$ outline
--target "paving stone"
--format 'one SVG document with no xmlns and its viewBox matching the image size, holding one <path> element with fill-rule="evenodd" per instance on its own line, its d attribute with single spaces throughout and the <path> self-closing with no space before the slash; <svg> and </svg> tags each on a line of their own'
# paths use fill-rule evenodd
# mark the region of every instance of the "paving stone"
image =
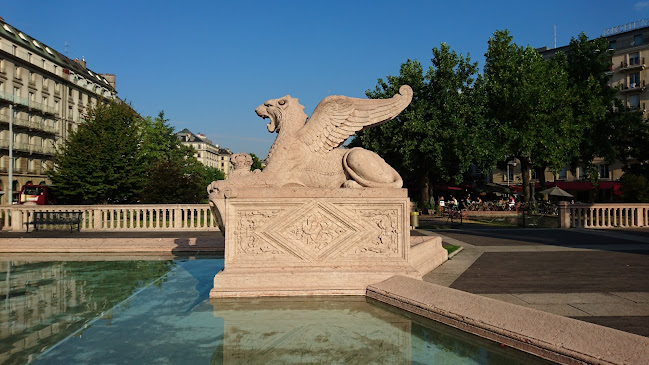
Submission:
<svg viewBox="0 0 649 365">
<path fill-rule="evenodd" d="M 642 254 L 625 253 L 605 251 L 591 251 L 587 252 L 563 252 L 559 254 L 555 252 L 485 252 L 451 285 L 454 288 L 478 294 L 489 293 L 513 294 L 518 293 L 568 293 L 591 292 L 649 292 L 649 256 Z"/>
<path fill-rule="evenodd" d="M 482 296 L 509 303 L 526 306 L 530 303 L 528 303 L 515 296 L 511 294 L 479 294 Z"/>
<path fill-rule="evenodd" d="M 649 303 L 649 292 L 613 292 L 614 295 L 630 300 L 637 303 Z"/>
<path fill-rule="evenodd" d="M 525 293 L 521 294 L 512 294 L 516 297 L 529 304 L 566 304 L 589 303 L 610 303 L 631 304 L 633 302 L 625 298 L 608 293 L 544 293 L 540 294 L 534 293 Z"/>
<path fill-rule="evenodd" d="M 649 316 L 591 316 L 583 317 L 575 316 L 573 318 L 587 322 L 592 323 L 611 328 L 647 337 L 649 337 Z"/>
<path fill-rule="evenodd" d="M 538 310 L 545 312 L 563 316 L 568 317 L 583 316 L 587 316 L 590 314 L 570 305 L 566 304 L 527 304 L 523 306 L 530 308 Z"/>
<path fill-rule="evenodd" d="M 623 305 L 615 303 L 585 303 L 581 304 L 571 304 L 575 307 L 594 316 L 649 316 L 649 305 L 645 303 L 630 303 Z"/>
</svg>

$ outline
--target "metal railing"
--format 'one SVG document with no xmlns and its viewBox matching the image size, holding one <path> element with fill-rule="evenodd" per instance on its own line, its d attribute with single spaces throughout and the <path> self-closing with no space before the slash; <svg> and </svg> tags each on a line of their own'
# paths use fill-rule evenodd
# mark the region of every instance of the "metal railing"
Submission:
<svg viewBox="0 0 649 365">
<path fill-rule="evenodd" d="M 219 230 L 217 223 L 212 214 L 208 204 L 161 204 L 159 205 L 48 205 L 42 206 L 32 205 L 0 206 L 0 229 L 16 231 L 26 230 L 26 224 L 31 224 L 35 212 L 81 212 L 81 231 L 156 231 L 195 230 L 212 231 Z"/>
<path fill-rule="evenodd" d="M 39 122 L 35 121 L 30 121 L 27 119 L 18 117 L 14 117 L 13 121 L 14 125 L 43 131 L 48 133 L 57 134 L 58 132 L 56 127 L 47 125 L 42 121 Z M 0 113 L 0 122 L 9 123 L 9 116 L 5 114 Z"/>
<path fill-rule="evenodd" d="M 36 109 L 49 114 L 56 114 L 56 109 L 45 104 L 34 101 L 24 98 L 2 91 L 0 91 L 0 99 L 6 100 L 15 104 L 25 106 L 32 109 Z"/>
</svg>

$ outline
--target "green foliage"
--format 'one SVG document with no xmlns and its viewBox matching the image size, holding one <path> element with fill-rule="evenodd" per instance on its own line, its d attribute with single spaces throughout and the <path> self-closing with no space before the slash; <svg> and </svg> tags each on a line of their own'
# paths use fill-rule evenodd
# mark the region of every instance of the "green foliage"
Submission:
<svg viewBox="0 0 649 365">
<path fill-rule="evenodd" d="M 649 177 L 645 175 L 641 175 L 629 172 L 626 172 L 620 180 L 622 184 L 622 197 L 625 202 L 630 202 L 649 203 Z"/>
<path fill-rule="evenodd" d="M 65 143 L 58 148 L 54 157 L 54 167 L 46 172 L 57 189 L 59 198 L 62 202 L 79 203 L 90 201 L 98 203 L 134 202 L 144 186 L 144 160 L 139 148 L 143 139 L 143 121 L 128 104 L 112 100 L 107 103 L 98 103 L 96 108 L 89 110 L 87 117 L 88 122 L 80 125 L 76 131 L 72 131 Z"/>
<path fill-rule="evenodd" d="M 476 86 L 477 63 L 471 62 L 469 56 L 464 57 L 451 50 L 448 45 L 442 43 L 439 48 L 433 48 L 432 66 L 425 72 L 419 62 L 410 60 L 401 65 L 399 76 L 387 76 L 387 80 L 379 79 L 376 88 L 365 93 L 371 98 L 389 98 L 396 94 L 400 86 L 406 84 L 411 86 L 414 92 L 413 102 L 394 120 L 379 127 L 369 129 L 359 133 L 349 146 L 362 146 L 378 153 L 403 176 L 409 187 L 420 197 L 419 202 L 428 202 L 429 183 L 437 181 L 451 181 L 460 182 L 463 174 L 474 161 L 487 162 L 490 147 L 483 142 L 482 136 L 486 131 L 480 111 L 480 105 L 473 102 L 475 98 Z"/>
<path fill-rule="evenodd" d="M 251 171 L 257 170 L 263 170 L 263 168 L 261 160 L 253 153 L 249 153 L 253 161 L 253 163 L 250 168 Z"/>
<path fill-rule="evenodd" d="M 77 131 L 72 132 L 65 142 L 57 151 L 54 158 L 54 167 L 47 172 L 53 182 L 57 187 L 57 195 L 61 203 L 96 203 L 100 204 L 115 203 L 199 203 L 207 198 L 206 186 L 212 181 L 224 176 L 200 164 L 194 156 L 194 150 L 180 144 L 162 111 L 155 119 L 149 117 L 142 119 L 128 104 L 113 100 L 105 104 L 99 103 L 95 109 L 89 110 L 86 124 L 80 125 Z"/>
<path fill-rule="evenodd" d="M 486 115 L 489 121 L 491 143 L 498 146 L 504 159 L 514 157 L 519 159 L 523 173 L 523 187 L 526 202 L 530 197 L 529 184 L 531 167 L 548 167 L 557 170 L 569 162 L 572 157 L 577 155 L 582 126 L 573 122 L 571 103 L 573 97 L 570 92 L 568 75 L 561 63 L 554 60 L 547 61 L 532 47 L 520 47 L 513 43 L 507 30 L 495 32 L 493 37 L 489 40 L 489 47 L 486 54 L 485 81 Z"/>
</svg>

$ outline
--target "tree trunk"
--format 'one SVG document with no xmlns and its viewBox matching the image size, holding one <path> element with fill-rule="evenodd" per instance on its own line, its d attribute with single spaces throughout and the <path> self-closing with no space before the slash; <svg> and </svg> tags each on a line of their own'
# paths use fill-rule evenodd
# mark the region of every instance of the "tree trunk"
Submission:
<svg viewBox="0 0 649 365">
<path fill-rule="evenodd" d="M 544 167 L 542 168 L 537 168 L 536 171 L 537 178 L 539 181 L 540 189 L 545 189 L 546 185 L 545 170 L 547 169 Z"/>
<path fill-rule="evenodd" d="M 427 173 L 423 173 L 418 182 L 418 187 L 420 195 L 419 207 L 423 212 L 425 209 L 425 204 L 429 201 L 430 197 L 429 192 L 429 182 L 428 175 Z"/>
<path fill-rule="evenodd" d="M 521 164 L 522 182 L 523 188 L 524 200 L 527 204 L 530 200 L 531 195 L 530 188 L 530 164 L 527 158 L 519 158 Z"/>
</svg>

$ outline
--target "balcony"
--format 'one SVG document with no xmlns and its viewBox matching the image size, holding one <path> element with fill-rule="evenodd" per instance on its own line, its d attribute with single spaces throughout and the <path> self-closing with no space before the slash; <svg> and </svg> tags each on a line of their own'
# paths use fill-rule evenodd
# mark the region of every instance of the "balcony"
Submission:
<svg viewBox="0 0 649 365">
<path fill-rule="evenodd" d="M 50 145 L 42 146 L 30 145 L 29 143 L 15 142 L 13 146 L 14 151 L 45 155 L 53 155 L 55 151 L 55 147 Z M 9 141 L 5 139 L 0 139 L 0 149 L 9 149 Z"/>
<path fill-rule="evenodd" d="M 620 71 L 627 71 L 644 70 L 645 68 L 645 61 L 644 57 L 640 58 L 631 58 L 628 63 L 626 62 L 621 62 L 620 67 Z"/>
<path fill-rule="evenodd" d="M 56 111 L 54 107 L 47 106 L 47 105 L 14 95 L 6 92 L 0 91 L 0 100 L 7 101 L 17 106 L 22 106 L 48 114 L 56 115 Z"/>
<path fill-rule="evenodd" d="M 627 85 L 624 85 L 620 91 L 620 92 L 624 93 L 633 92 L 638 92 L 643 91 L 647 88 L 645 86 L 645 82 L 644 80 L 640 83 L 631 83 Z"/>
<path fill-rule="evenodd" d="M 57 128 L 53 127 L 54 126 L 49 126 L 42 122 L 30 121 L 26 119 L 22 118 L 14 117 L 13 124 L 16 127 L 24 127 L 29 129 L 34 130 L 40 131 L 52 134 L 58 134 Z M 0 114 L 0 123 L 9 123 L 9 116 L 5 114 Z"/>
</svg>

